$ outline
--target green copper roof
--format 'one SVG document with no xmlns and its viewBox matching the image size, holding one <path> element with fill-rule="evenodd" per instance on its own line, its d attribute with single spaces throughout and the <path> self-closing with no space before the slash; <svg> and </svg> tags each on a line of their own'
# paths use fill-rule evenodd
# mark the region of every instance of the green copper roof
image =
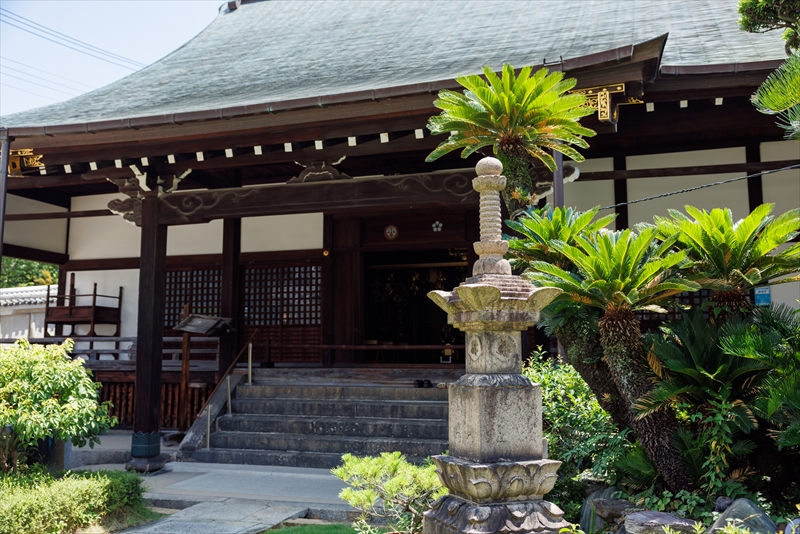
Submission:
<svg viewBox="0 0 800 534">
<path fill-rule="evenodd" d="M 163 59 L 108 86 L 61 103 L 2 117 L 2 126 L 37 126 L 81 123 L 218 109 L 377 89 L 453 78 L 459 75 L 479 72 L 484 64 L 499 70 L 506 61 L 518 66 L 569 59 L 646 41 L 669 32 L 662 65 L 677 66 L 751 62 L 784 58 L 783 45 L 779 32 L 748 34 L 738 29 L 735 0 L 488 0 L 273 0 L 245 4 L 230 13 L 226 8 L 203 32 Z"/>
</svg>

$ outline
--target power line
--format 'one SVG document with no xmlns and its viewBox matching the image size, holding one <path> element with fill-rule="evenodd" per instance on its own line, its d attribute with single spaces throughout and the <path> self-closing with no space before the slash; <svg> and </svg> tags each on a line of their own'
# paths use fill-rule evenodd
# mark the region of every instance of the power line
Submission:
<svg viewBox="0 0 800 534">
<path fill-rule="evenodd" d="M 60 92 L 66 94 L 71 97 L 78 96 L 77 94 L 67 92 L 62 90 L 49 87 L 39 83 L 35 82 L 10 74 L 5 73 L 1 75 L 4 77 L 11 77 L 16 79 L 21 80 L 34 85 L 48 89 L 48 90 Z"/>
<path fill-rule="evenodd" d="M 702 185 L 662 194 L 626 202 L 600 208 L 600 210 L 612 209 L 618 207 L 670 196 L 684 193 L 715 186 L 734 182 L 750 178 L 798 168 L 800 168 L 800 164 L 797 164 L 781 168 L 765 171 L 744 176 Z"/>
<path fill-rule="evenodd" d="M 0 19 L 0 22 L 4 23 L 41 38 L 54 43 L 84 54 L 117 66 L 130 70 L 135 71 L 135 68 L 115 62 L 110 60 L 90 53 L 57 41 L 36 33 L 28 29 L 16 25 L 4 20 Z"/>
<path fill-rule="evenodd" d="M 83 47 L 110 57 L 113 59 L 121 60 L 139 67 L 146 66 L 142 63 L 131 59 L 79 40 L 68 35 L 62 33 L 12 12 L 8 9 L 0 8 L 0 11 L 5 12 L 7 16 L 11 16 L 15 19 L 20 19 L 13 21 L 25 24 L 32 25 L 35 30 L 47 33 L 54 37 L 61 39 L 66 40 L 72 44 Z"/>
<path fill-rule="evenodd" d="M 7 66 L 0 65 L 0 70 L 3 69 L 12 70 L 20 73 L 26 76 L 39 79 L 52 84 L 62 84 L 59 86 L 82 93 L 86 91 L 77 88 L 71 87 L 63 84 L 63 82 L 52 81 L 45 78 L 27 73 L 19 69 Z M 3 76 L 2 72 L 0 72 L 0 76 Z"/>
<path fill-rule="evenodd" d="M 36 71 L 74 83 L 86 87 L 91 90 L 95 89 L 95 87 L 55 74 L 20 62 L 0 55 L 0 60 L 4 61 L 8 61 Z"/>
<path fill-rule="evenodd" d="M 0 81 L 0 85 L 12 88 L 29 94 L 41 97 L 58 102 L 58 100 L 51 97 L 46 96 L 36 93 L 8 84 L 1 82 Z"/>
</svg>

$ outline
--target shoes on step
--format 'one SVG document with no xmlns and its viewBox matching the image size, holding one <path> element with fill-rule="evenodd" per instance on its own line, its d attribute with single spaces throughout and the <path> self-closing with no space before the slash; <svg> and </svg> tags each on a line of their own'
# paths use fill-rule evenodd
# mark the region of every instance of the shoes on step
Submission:
<svg viewBox="0 0 800 534">
<path fill-rule="evenodd" d="M 423 380 L 415 380 L 413 383 L 414 387 L 416 388 L 420 388 L 425 387 L 424 384 Z"/>
<path fill-rule="evenodd" d="M 423 383 L 423 387 L 428 388 L 429 388 L 433 387 L 431 381 L 429 380 L 424 380 Z"/>
</svg>

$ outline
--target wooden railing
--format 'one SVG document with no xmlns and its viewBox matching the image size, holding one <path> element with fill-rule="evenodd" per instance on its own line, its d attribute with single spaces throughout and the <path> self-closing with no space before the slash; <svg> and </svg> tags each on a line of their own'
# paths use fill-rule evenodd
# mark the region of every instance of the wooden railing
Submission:
<svg viewBox="0 0 800 534">
<path fill-rule="evenodd" d="M 136 337 L 119 337 L 103 336 L 83 337 L 61 336 L 54 336 L 43 338 L 32 338 L 28 340 L 31 344 L 61 344 L 67 339 L 74 339 L 76 346 L 72 352 L 73 357 L 86 356 L 87 362 L 101 361 L 98 356 L 112 356 L 115 361 L 135 360 L 136 354 Z M 193 360 L 200 355 L 206 358 L 210 355 L 214 355 L 215 361 L 219 351 L 219 338 L 213 337 L 191 337 L 191 355 Z M 169 356 L 169 360 L 181 360 L 182 349 L 178 346 L 182 341 L 182 337 L 165 336 L 162 341 L 166 345 L 177 345 L 162 349 L 162 356 Z M 8 344 L 16 342 L 16 339 L 0 339 L 0 344 Z M 110 347 L 96 347 L 97 343 L 107 343 L 115 345 Z M 84 348 L 82 344 L 89 344 L 89 348 Z M 217 347 L 207 347 L 213 344 Z M 124 355 L 124 359 L 119 358 Z"/>
</svg>

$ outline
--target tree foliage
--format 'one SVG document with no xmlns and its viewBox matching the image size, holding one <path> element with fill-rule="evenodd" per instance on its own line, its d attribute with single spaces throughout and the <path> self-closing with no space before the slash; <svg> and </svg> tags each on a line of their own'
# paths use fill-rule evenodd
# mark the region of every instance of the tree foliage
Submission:
<svg viewBox="0 0 800 534">
<path fill-rule="evenodd" d="M 789 140 L 800 141 L 800 51 L 795 51 L 777 70 L 770 74 L 752 97 L 752 101 L 760 112 L 768 114 L 778 114 L 781 121 L 777 124 L 786 131 L 785 139 Z"/>
<path fill-rule="evenodd" d="M 504 64 L 500 78 L 490 67 L 484 67 L 484 77 L 474 75 L 458 77 L 456 81 L 465 88 L 463 93 L 447 90 L 441 90 L 433 105 L 442 110 L 440 114 L 429 119 L 428 128 L 435 135 L 449 133 L 448 139 L 440 144 L 425 160 L 431 162 L 454 150 L 461 150 L 461 157 L 466 158 L 485 147 L 492 147 L 495 155 L 502 161 L 508 182 L 503 197 L 511 214 L 535 201 L 529 173 L 530 164 L 534 159 L 543 162 L 551 171 L 556 169 L 556 163 L 549 151 L 555 150 L 576 161 L 584 161 L 583 157 L 573 146 L 587 149 L 588 143 L 582 138 L 594 136 L 594 131 L 579 124 L 579 119 L 592 113 L 593 109 L 585 106 L 585 96 L 579 93 L 567 94 L 576 84 L 575 78 L 564 79 L 561 72 L 550 73 L 544 68 L 532 74 L 531 66 L 523 67 L 516 75 L 511 64 Z"/>
<path fill-rule="evenodd" d="M 786 52 L 788 56 L 792 50 L 800 49 L 800 0 L 739 0 L 738 12 L 740 16 L 739 23 L 741 30 L 752 33 L 762 33 L 775 30 L 784 30 L 783 36 L 786 43 Z"/>
<path fill-rule="evenodd" d="M 2 266 L 0 269 L 0 287 L 5 288 L 21 287 L 37 285 L 49 285 L 58 282 L 58 266 L 49 264 L 14 258 L 4 256 L 2 259 Z"/>
<path fill-rule="evenodd" d="M 98 404 L 99 384 L 94 382 L 80 359 L 72 360 L 68 354 L 74 345 L 70 339 L 61 345 L 31 345 L 24 339 L 11 346 L 0 350 L 0 471 L 4 472 L 16 469 L 20 455 L 39 440 L 49 438 L 66 441 L 70 439 L 78 446 L 99 443 L 97 436 L 117 421 L 108 415 L 109 403 Z"/>
</svg>

